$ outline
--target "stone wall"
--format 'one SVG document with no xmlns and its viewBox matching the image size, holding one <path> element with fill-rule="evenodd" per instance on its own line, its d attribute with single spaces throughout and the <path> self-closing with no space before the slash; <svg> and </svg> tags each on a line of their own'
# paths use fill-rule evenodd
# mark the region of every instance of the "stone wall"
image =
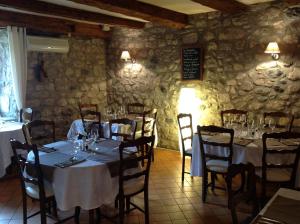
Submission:
<svg viewBox="0 0 300 224">
<path fill-rule="evenodd" d="M 70 49 L 67 54 L 51 53 L 44 53 L 30 52 L 28 55 L 28 76 L 27 97 L 26 104 L 34 109 L 34 117 L 37 119 L 42 119 L 55 120 L 56 124 L 56 131 L 58 136 L 66 137 L 67 132 L 73 119 L 79 118 L 78 103 L 91 103 L 98 104 L 99 109 L 103 111 L 107 103 L 106 88 L 105 55 L 105 44 L 104 40 L 96 39 L 88 40 L 69 38 Z M 37 81 L 35 70 L 39 55 L 44 61 L 44 67 L 48 77 L 41 76 L 41 81 Z"/>
<path fill-rule="evenodd" d="M 9 51 L 8 38 L 6 29 L 0 29 L 0 116 L 15 117 L 17 109 L 16 104 L 14 97 L 12 82 L 11 75 L 11 68 L 9 55 Z"/>
<path fill-rule="evenodd" d="M 178 150 L 178 132 L 176 116 L 179 111 L 191 111 L 195 119 L 194 124 L 220 124 L 219 110 L 234 108 L 250 111 L 253 118 L 265 111 L 285 111 L 300 116 L 300 104 L 299 100 L 300 84 L 300 20 L 300 16 L 287 10 L 287 5 L 277 2 L 251 6 L 250 10 L 243 13 L 232 15 L 215 12 L 190 16 L 190 27 L 183 30 L 174 30 L 149 24 L 142 30 L 115 29 L 107 51 L 107 84 L 108 104 L 116 108 L 129 102 L 139 101 L 144 103 L 149 107 L 156 107 L 158 111 L 158 124 L 159 146 Z M 205 51 L 204 68 L 204 81 L 181 81 L 180 53 L 181 45 L 199 43 Z M 264 54 L 265 46 L 272 41 L 277 41 L 281 50 L 280 59 L 276 62 L 272 61 L 270 55 Z M 120 60 L 121 51 L 127 49 L 136 60 L 136 64 L 124 63 Z"/>
</svg>

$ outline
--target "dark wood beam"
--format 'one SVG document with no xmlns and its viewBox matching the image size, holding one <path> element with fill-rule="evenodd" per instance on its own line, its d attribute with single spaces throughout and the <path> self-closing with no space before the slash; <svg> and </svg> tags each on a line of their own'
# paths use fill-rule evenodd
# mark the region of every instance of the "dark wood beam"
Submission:
<svg viewBox="0 0 300 224">
<path fill-rule="evenodd" d="M 45 2 L 33 0 L 0 0 L 0 5 L 6 7 L 38 13 L 50 15 L 63 17 L 71 19 L 86 21 L 93 22 L 101 24 L 106 24 L 114 26 L 122 26 L 130 28 L 144 28 L 145 23 L 127 19 L 120 18 L 92 12 L 85 11 L 73 8 L 57 5 Z"/>
<path fill-rule="evenodd" d="M 201 4 L 202 5 L 209 7 L 222 12 L 230 13 L 234 13 L 245 10 L 248 8 L 248 5 L 246 5 L 242 3 L 235 0 L 191 0 L 193 1 Z"/>
<path fill-rule="evenodd" d="M 110 37 L 110 32 L 102 31 L 102 27 L 99 25 L 94 25 L 83 23 L 75 22 L 67 20 L 47 17 L 14 12 L 2 10 L 0 10 L 0 26 L 7 26 L 9 25 L 14 26 L 19 26 L 38 30 L 42 31 L 49 32 L 64 34 L 70 34 L 74 36 L 80 36 L 96 38 L 106 38 Z"/>
<path fill-rule="evenodd" d="M 287 0 L 285 1 L 291 4 L 300 4 L 300 0 Z"/>
<path fill-rule="evenodd" d="M 123 14 L 128 16 L 135 17 L 139 18 L 166 26 L 174 28 L 182 28 L 188 25 L 188 18 L 186 14 L 180 13 L 159 7 L 134 0 L 71 0 L 71 1 L 82 4 L 93 6 L 101 9 Z"/>
</svg>

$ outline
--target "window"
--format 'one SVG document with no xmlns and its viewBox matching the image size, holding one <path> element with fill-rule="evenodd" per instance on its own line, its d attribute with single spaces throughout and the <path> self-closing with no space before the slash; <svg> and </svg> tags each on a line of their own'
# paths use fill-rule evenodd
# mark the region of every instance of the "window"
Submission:
<svg viewBox="0 0 300 224">
<path fill-rule="evenodd" d="M 3 117 L 12 117 L 16 118 L 17 112 L 17 108 L 16 103 L 14 97 L 12 80 L 9 50 L 8 39 L 6 29 L 0 29 L 0 116 Z"/>
</svg>

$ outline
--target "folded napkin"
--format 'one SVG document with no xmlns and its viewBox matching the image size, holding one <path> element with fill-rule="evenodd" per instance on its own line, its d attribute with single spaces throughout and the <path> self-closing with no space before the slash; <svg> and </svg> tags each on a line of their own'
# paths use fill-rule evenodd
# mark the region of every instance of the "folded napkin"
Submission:
<svg viewBox="0 0 300 224">
<path fill-rule="evenodd" d="M 78 164 L 85 161 L 87 159 L 83 158 L 79 158 L 81 157 L 76 158 L 72 157 L 71 158 L 65 161 L 59 163 L 53 164 L 56 166 L 61 168 L 65 168 L 70 166 Z"/>
<path fill-rule="evenodd" d="M 49 153 L 57 151 L 57 149 L 50 147 L 42 146 L 44 147 L 38 148 L 38 151 L 45 152 L 45 153 Z"/>
<path fill-rule="evenodd" d="M 249 139 L 240 138 L 236 138 L 235 140 L 234 138 L 234 144 L 243 146 L 247 146 L 249 144 L 253 142 L 253 140 Z"/>
<path fill-rule="evenodd" d="M 267 143 L 266 141 L 267 145 L 267 147 L 282 147 L 286 146 L 286 145 L 277 140 L 273 139 L 267 139 Z"/>
</svg>

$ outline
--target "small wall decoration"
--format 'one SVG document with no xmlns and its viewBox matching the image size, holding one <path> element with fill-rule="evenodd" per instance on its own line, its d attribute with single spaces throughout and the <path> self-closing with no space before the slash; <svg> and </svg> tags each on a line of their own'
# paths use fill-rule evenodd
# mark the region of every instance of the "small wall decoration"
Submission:
<svg viewBox="0 0 300 224">
<path fill-rule="evenodd" d="M 200 46 L 196 45 L 186 45 L 181 48 L 181 56 L 182 76 L 182 80 L 203 80 L 203 50 Z"/>
<path fill-rule="evenodd" d="M 35 77 L 40 83 L 42 80 L 42 78 L 48 78 L 47 74 L 44 68 L 44 61 L 42 57 L 42 54 L 39 53 L 37 57 L 37 64 L 35 65 L 34 70 Z"/>
</svg>

